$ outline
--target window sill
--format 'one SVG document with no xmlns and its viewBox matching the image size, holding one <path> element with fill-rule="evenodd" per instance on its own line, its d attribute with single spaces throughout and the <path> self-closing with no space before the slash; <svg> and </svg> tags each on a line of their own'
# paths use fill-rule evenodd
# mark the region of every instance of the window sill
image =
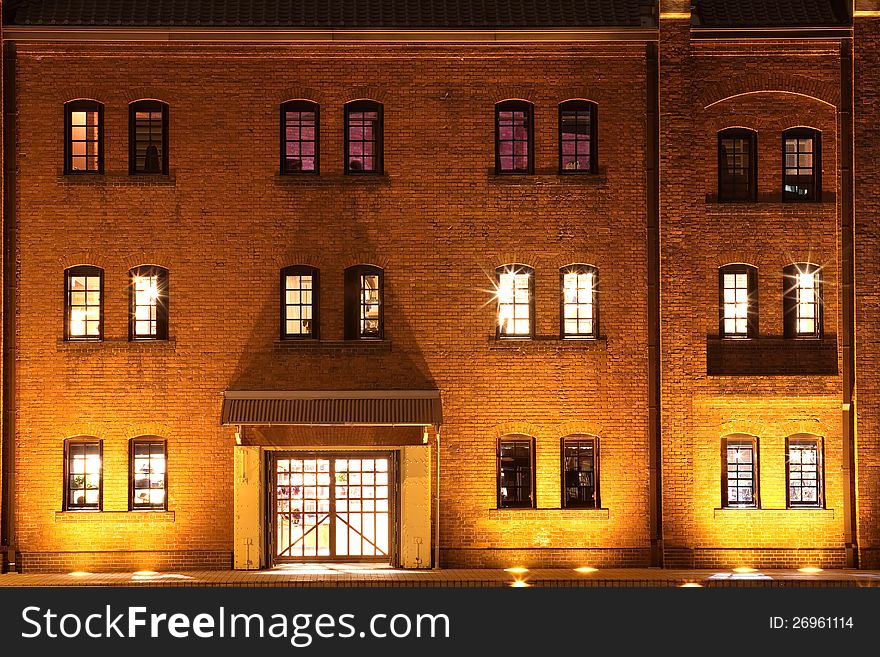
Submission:
<svg viewBox="0 0 880 657">
<path fill-rule="evenodd" d="M 720 216 L 728 214 L 732 211 L 739 212 L 745 211 L 764 212 L 771 212 L 775 214 L 814 215 L 818 212 L 836 212 L 836 202 L 829 193 L 829 198 L 825 198 L 821 201 L 809 201 L 783 202 L 778 197 L 772 198 L 763 198 L 756 201 L 738 201 L 720 202 L 714 197 L 706 197 L 706 203 L 707 214 Z"/>
<path fill-rule="evenodd" d="M 304 186 L 317 186 L 321 187 L 328 186 L 350 185 L 359 186 L 378 186 L 383 187 L 391 185 L 391 181 L 387 174 L 362 174 L 350 175 L 332 174 L 328 175 L 322 174 L 281 174 L 276 172 L 274 179 L 276 185 L 297 187 Z"/>
<path fill-rule="evenodd" d="M 172 172 L 168 175 L 160 174 L 133 174 L 115 172 L 100 174 L 65 174 L 61 172 L 59 176 L 61 184 L 75 186 L 176 186 L 176 172 Z"/>
<path fill-rule="evenodd" d="M 738 508 L 726 507 L 724 508 L 714 508 L 714 518 L 723 518 L 738 515 L 765 516 L 776 517 L 783 515 L 796 514 L 801 521 L 805 515 L 810 515 L 819 518 L 834 519 L 834 509 L 820 508 Z"/>
<path fill-rule="evenodd" d="M 320 340 L 307 339 L 303 340 L 276 340 L 273 345 L 275 351 L 288 352 L 342 351 L 361 353 L 385 353 L 391 351 L 391 342 L 387 340 Z"/>
<path fill-rule="evenodd" d="M 551 184 L 589 186 L 598 186 L 607 184 L 608 180 L 606 168 L 600 167 L 598 173 L 561 173 L 556 169 L 537 170 L 533 173 L 496 173 L 494 168 L 487 169 L 487 179 L 490 184 L 507 185 L 544 185 Z"/>
<path fill-rule="evenodd" d="M 607 338 L 603 336 L 585 339 L 571 338 L 564 339 L 554 336 L 540 336 L 533 338 L 516 338 L 512 337 L 502 338 L 492 335 L 488 340 L 489 350 L 498 350 L 528 351 L 541 350 L 581 350 L 590 349 L 607 350 Z"/>
<path fill-rule="evenodd" d="M 172 337 L 166 340 L 130 340 L 126 338 L 106 338 L 102 340 L 70 340 L 58 339 L 56 343 L 58 351 L 88 352 L 108 349 L 116 351 L 131 349 L 157 351 L 167 351 L 176 352 L 176 338 Z"/>
<path fill-rule="evenodd" d="M 543 508 L 522 507 L 520 508 L 489 508 L 488 511 L 490 516 L 502 519 L 509 517 L 514 517 L 518 519 L 528 518 L 539 519 L 545 519 L 549 516 L 583 519 L 608 519 L 610 515 L 610 509 L 605 507 L 595 508 L 557 508 L 553 507 Z"/>
<path fill-rule="evenodd" d="M 149 510 L 125 511 L 91 511 L 87 510 L 77 511 L 72 510 L 68 511 L 56 511 L 54 515 L 55 522 L 87 522 L 91 521 L 120 522 L 135 524 L 146 522 L 172 523 L 176 522 L 175 511 Z"/>
</svg>

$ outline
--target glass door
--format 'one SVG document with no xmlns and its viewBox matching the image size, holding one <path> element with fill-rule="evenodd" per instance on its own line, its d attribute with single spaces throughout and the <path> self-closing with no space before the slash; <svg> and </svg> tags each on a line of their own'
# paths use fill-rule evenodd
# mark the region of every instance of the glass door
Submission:
<svg viewBox="0 0 880 657">
<path fill-rule="evenodd" d="M 390 455 L 367 452 L 342 455 L 280 454 L 273 459 L 273 521 L 272 537 L 275 561 L 327 560 L 390 561 L 393 487 Z"/>
</svg>

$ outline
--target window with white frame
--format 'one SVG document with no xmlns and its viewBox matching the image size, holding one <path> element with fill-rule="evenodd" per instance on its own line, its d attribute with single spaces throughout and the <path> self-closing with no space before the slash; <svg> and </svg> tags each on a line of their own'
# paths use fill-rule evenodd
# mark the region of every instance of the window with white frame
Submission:
<svg viewBox="0 0 880 657">
<path fill-rule="evenodd" d="M 496 278 L 498 309 L 498 322 L 497 333 L 498 337 L 528 338 L 533 336 L 533 329 L 534 301 L 533 297 L 534 281 L 534 270 L 530 267 L 523 265 L 509 265 L 500 267 L 496 271 Z"/>
<path fill-rule="evenodd" d="M 598 270 L 594 267 L 587 265 L 574 265 L 563 268 L 560 273 L 562 286 L 562 338 L 598 338 L 598 306 L 597 302 Z"/>
<path fill-rule="evenodd" d="M 823 476 L 821 443 L 819 437 L 803 436 L 787 438 L 787 457 L 786 464 L 788 489 L 787 493 L 788 507 L 793 508 L 805 507 L 818 508 L 823 507 Z"/>
</svg>

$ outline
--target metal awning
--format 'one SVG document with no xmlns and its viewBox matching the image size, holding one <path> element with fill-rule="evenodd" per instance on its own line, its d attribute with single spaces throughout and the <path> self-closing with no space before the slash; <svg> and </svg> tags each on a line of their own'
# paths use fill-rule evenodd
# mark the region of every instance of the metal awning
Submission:
<svg viewBox="0 0 880 657">
<path fill-rule="evenodd" d="M 225 425 L 271 425 L 380 426 L 439 426 L 442 422 L 442 413 L 439 390 L 374 390 L 370 391 L 225 391 L 221 423 Z"/>
</svg>

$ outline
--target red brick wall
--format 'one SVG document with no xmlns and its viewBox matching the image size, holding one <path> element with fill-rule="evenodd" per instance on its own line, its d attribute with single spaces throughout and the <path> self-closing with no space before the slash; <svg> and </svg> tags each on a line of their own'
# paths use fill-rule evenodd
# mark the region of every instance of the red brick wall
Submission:
<svg viewBox="0 0 880 657">
<path fill-rule="evenodd" d="M 645 69 L 643 44 L 514 47 L 388 47 L 378 46 L 242 47 L 23 44 L 17 69 L 19 273 L 16 389 L 19 548 L 33 568 L 87 566 L 97 557 L 59 558 L 65 551 L 219 554 L 232 550 L 232 429 L 218 426 L 224 389 L 440 388 L 443 398 L 441 537 L 444 564 L 508 565 L 510 553 L 536 563 L 575 562 L 587 549 L 590 559 L 645 564 L 647 535 L 645 164 Z M 305 263 L 321 267 L 322 338 L 342 339 L 343 268 L 361 261 L 385 266 L 386 330 L 391 352 L 276 349 L 278 270 L 286 264 Z M 558 336 L 560 266 L 579 261 L 599 266 L 603 341 L 562 344 L 552 339 L 495 348 L 491 278 L 496 267 L 513 261 L 535 267 L 537 335 Z M 127 177 L 127 103 L 148 96 L 170 104 L 170 180 L 149 182 Z M 126 273 L 131 266 L 154 263 L 170 269 L 170 343 L 134 344 L 127 342 Z M 105 341 L 99 345 L 62 345 L 62 273 L 76 263 L 105 267 Z M 342 110 L 344 102 L 365 96 L 385 103 L 385 179 L 342 177 Z M 299 96 L 321 103 L 321 178 L 298 179 L 278 177 L 278 105 Z M 105 102 L 105 176 L 98 180 L 62 176 L 63 102 L 84 96 Z M 63 439 L 83 433 L 105 440 L 104 510 L 124 513 L 61 515 Z M 536 176 L 498 178 L 493 173 L 493 103 L 513 96 L 535 102 Z M 557 177 L 557 103 L 570 98 L 593 99 L 599 106 L 600 173 L 593 178 Z M 153 433 L 169 440 L 169 515 L 127 514 L 127 440 Z M 495 445 L 499 435 L 523 430 L 536 438 L 538 509 L 520 512 L 495 510 Z M 600 435 L 602 511 L 560 511 L 560 436 L 582 430 Z M 131 567 L 137 556 L 119 554 L 116 566 Z"/>
<path fill-rule="evenodd" d="M 661 31 L 661 80 L 662 398 L 664 536 L 668 565 L 727 566 L 795 566 L 815 562 L 831 566 L 843 563 L 843 480 L 841 476 L 841 378 L 836 375 L 794 376 L 780 359 L 780 376 L 706 376 L 706 337 L 718 335 L 718 267 L 739 261 L 758 267 L 759 336 L 783 335 L 783 267 L 794 262 L 813 262 L 824 266 L 825 336 L 839 338 L 839 229 L 836 109 L 840 67 L 838 42 L 690 40 L 687 21 L 665 21 Z M 822 131 L 823 203 L 781 204 L 781 137 L 786 128 L 806 125 Z M 717 204 L 717 131 L 729 127 L 746 127 L 758 131 L 758 202 Z M 824 438 L 826 510 L 786 510 L 785 437 L 804 431 Z M 721 438 L 734 432 L 758 436 L 760 457 L 761 510 L 721 510 Z"/>
</svg>

